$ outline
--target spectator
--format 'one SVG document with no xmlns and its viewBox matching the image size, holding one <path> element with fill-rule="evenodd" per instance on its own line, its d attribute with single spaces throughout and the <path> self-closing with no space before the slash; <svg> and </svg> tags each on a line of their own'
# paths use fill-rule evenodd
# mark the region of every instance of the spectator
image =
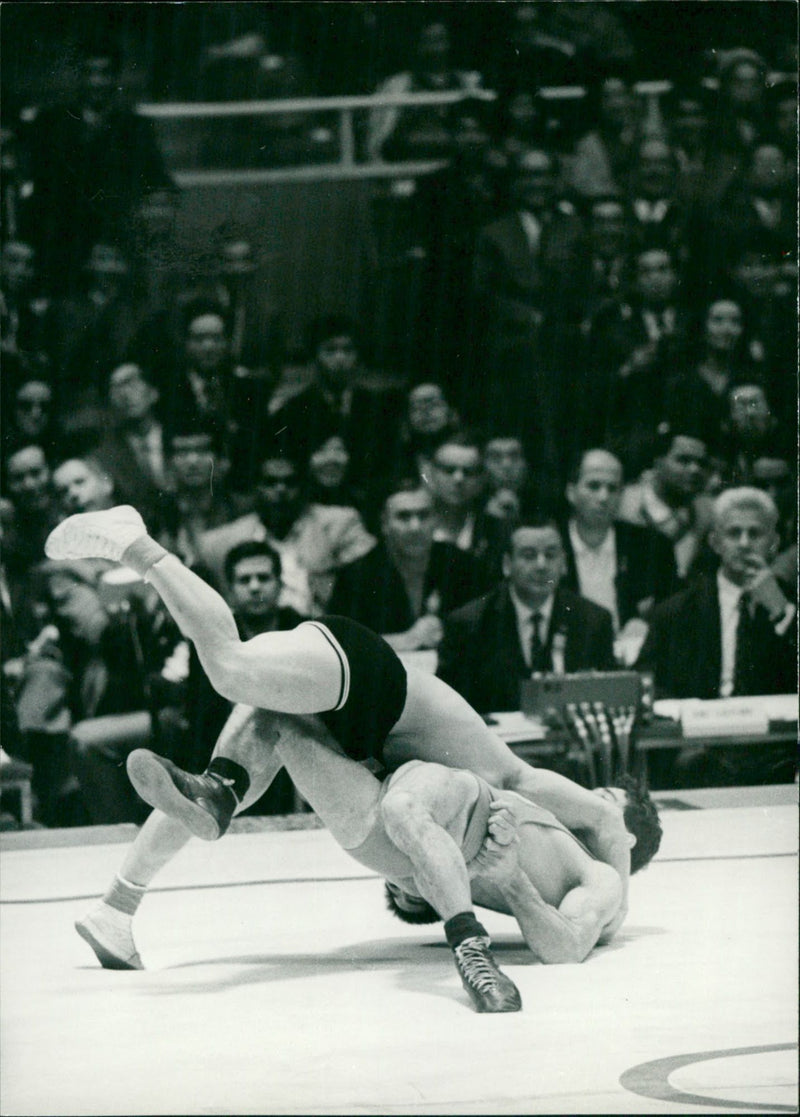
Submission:
<svg viewBox="0 0 800 1117">
<path fill-rule="evenodd" d="M 700 84 L 683 84 L 679 81 L 673 84 L 673 89 L 663 100 L 667 133 L 674 150 L 679 169 L 678 195 L 690 205 L 701 202 L 706 186 L 706 160 L 709 137 L 709 108 L 707 94 Z"/>
<path fill-rule="evenodd" d="M 721 449 L 723 428 L 728 418 L 730 392 L 736 384 L 752 379 L 764 354 L 759 341 L 747 335 L 742 305 L 731 298 L 715 298 L 702 308 L 697 336 L 699 341 L 694 354 L 687 354 L 689 369 L 667 381 L 665 414 L 691 426 L 700 433 L 708 446 L 718 453 Z"/>
<path fill-rule="evenodd" d="M 672 544 L 679 578 L 687 577 L 706 537 L 710 524 L 710 502 L 703 492 L 707 459 L 707 445 L 693 433 L 681 433 L 681 427 L 671 428 L 665 423 L 658 431 L 652 468 L 644 472 L 638 480 L 624 487 L 618 517 L 625 522 L 653 528 L 669 539 Z"/>
<path fill-rule="evenodd" d="M 788 426 L 796 423 L 798 322 L 797 307 L 797 262 L 795 253 L 785 258 L 765 244 L 759 235 L 736 243 L 730 277 L 735 285 L 735 297 L 746 310 L 751 333 L 762 345 L 768 395 L 780 422 Z"/>
<path fill-rule="evenodd" d="M 630 298 L 618 298 L 599 308 L 593 318 L 584 325 L 584 346 L 581 358 L 584 368 L 580 369 L 576 380 L 575 409 L 578 430 L 582 444 L 605 445 L 621 459 L 627 475 L 634 475 L 644 467 L 652 431 L 664 416 L 664 392 L 667 376 L 682 365 L 688 324 L 686 313 L 678 302 L 679 276 L 668 249 L 651 247 L 636 253 L 635 276 Z"/>
<path fill-rule="evenodd" d="M 717 102 L 711 118 L 709 133 L 710 138 L 707 162 L 708 203 L 713 206 L 728 188 L 760 137 L 764 134 L 766 126 L 765 100 L 767 69 L 764 59 L 754 51 L 743 47 L 718 53 L 719 86 Z"/>
<path fill-rule="evenodd" d="M 468 400 L 474 385 L 472 320 L 472 267 L 478 231 L 495 217 L 496 205 L 494 174 L 488 165 L 487 156 L 489 138 L 486 117 L 486 102 L 473 97 L 452 106 L 449 114 L 452 158 L 444 168 L 420 180 L 414 200 L 417 246 L 422 258 L 422 288 L 420 300 L 420 321 L 416 327 L 422 344 L 419 359 L 427 373 L 445 384 L 450 395 L 457 401 Z"/>
<path fill-rule="evenodd" d="M 612 615 L 616 637 L 615 651 L 620 661 L 628 665 L 634 662 L 646 633 L 646 621 L 655 603 L 678 589 L 674 554 L 668 540 L 654 529 L 618 521 L 623 475 L 620 461 L 603 449 L 590 449 L 582 455 L 566 491 L 571 513 L 564 539 L 566 563 L 565 586 L 609 611 Z"/>
<path fill-rule="evenodd" d="M 489 434 L 483 445 L 483 464 L 486 483 L 486 500 L 483 513 L 497 518 L 504 523 L 506 530 L 527 512 L 548 505 L 550 494 L 542 492 L 528 461 L 521 438 L 507 432 L 498 430 Z"/>
<path fill-rule="evenodd" d="M 615 195 L 593 197 L 588 204 L 587 240 L 588 244 L 587 265 L 583 281 L 585 288 L 582 294 L 582 313 L 585 321 L 591 320 L 600 307 L 616 299 L 625 299 L 627 292 L 629 256 L 632 239 L 632 226 L 629 210 L 622 197 Z"/>
<path fill-rule="evenodd" d="M 4 422 L 3 439 L 7 454 L 16 448 L 32 444 L 39 445 L 53 458 L 61 448 L 61 434 L 52 384 L 48 380 L 34 374 L 28 374 L 20 379 L 13 391 L 13 397 Z"/>
<path fill-rule="evenodd" d="M 714 502 L 711 543 L 719 558 L 717 577 L 702 577 L 693 585 L 659 605 L 652 615 L 650 629 L 637 666 L 653 672 L 657 694 L 681 698 L 723 698 L 733 695 L 792 693 L 797 687 L 795 606 L 789 600 L 790 592 L 778 582 L 768 565 L 777 550 L 777 508 L 764 492 L 749 487 L 725 490 Z M 678 756 L 675 776 L 680 787 L 700 783 L 771 783 L 792 778 L 793 749 L 762 747 L 729 749 L 687 748 Z"/>
<path fill-rule="evenodd" d="M 187 424 L 205 426 L 213 430 L 220 441 L 221 450 L 231 461 L 231 484 L 236 490 L 248 491 L 255 474 L 255 464 L 262 449 L 259 440 L 259 419 L 265 413 L 268 391 L 253 396 L 255 386 L 250 371 L 232 361 L 230 321 L 223 307 L 213 300 L 198 298 L 188 303 L 183 312 L 183 366 L 171 371 L 171 381 L 160 388 L 166 428 L 169 432 Z"/>
<path fill-rule="evenodd" d="M 357 328 L 350 319 L 339 315 L 329 315 L 314 321 L 308 329 L 308 349 L 313 355 L 313 370 L 311 382 L 270 416 L 272 439 L 277 448 L 282 446 L 300 461 L 307 461 L 311 452 L 331 430 L 337 430 L 345 436 L 351 455 L 354 478 L 377 478 L 386 474 L 392 463 L 402 402 L 395 387 L 373 384 L 361 362 L 361 347 Z"/>
<path fill-rule="evenodd" d="M 756 484 L 755 467 L 757 461 L 775 457 L 788 461 L 791 451 L 789 442 L 772 412 L 762 384 L 741 382 L 728 393 L 728 416 L 723 425 L 724 452 L 728 467 L 728 479 L 731 486 Z"/>
<path fill-rule="evenodd" d="M 686 264 L 690 247 L 687 242 L 688 208 L 678 194 L 678 163 L 676 154 L 667 141 L 657 134 L 643 138 L 637 148 L 635 161 L 628 184 L 628 194 L 633 221 L 634 242 L 641 248 L 656 246 L 669 248 L 673 259 L 683 268 Z"/>
<path fill-rule="evenodd" d="M 105 424 L 103 391 L 109 369 L 115 368 L 131 349 L 146 312 L 145 302 L 134 281 L 129 260 L 121 250 L 113 245 L 95 243 L 83 271 L 85 285 L 57 302 L 54 313 L 57 333 L 54 358 L 63 396 L 69 395 L 71 403 L 67 428 L 76 430 L 76 438 L 84 438 L 84 445 L 76 448 L 87 449 L 101 436 Z"/>
<path fill-rule="evenodd" d="M 212 430 L 188 426 L 170 433 L 166 446 L 166 467 L 169 479 L 169 490 L 161 504 L 164 544 L 173 552 L 179 555 L 186 565 L 192 566 L 200 561 L 203 537 L 206 533 L 229 523 L 236 518 L 238 508 L 226 484 L 228 463 L 219 450 L 218 439 Z"/>
<path fill-rule="evenodd" d="M 53 491 L 51 471 L 44 451 L 39 445 L 29 444 L 12 451 L 5 461 L 5 490 L 13 510 L 11 525 L 4 535 L 4 560 L 8 576 L 15 583 L 24 582 L 33 567 L 44 559 L 44 541 L 59 519 Z"/>
<path fill-rule="evenodd" d="M 445 635 L 441 645 L 438 674 L 482 713 L 520 709 L 520 681 L 535 672 L 569 672 L 588 669 L 609 670 L 614 668 L 612 619 L 608 612 L 560 586 L 566 567 L 560 531 L 554 521 L 544 517 L 518 525 L 511 535 L 504 561 L 504 581 L 484 596 L 468 603 L 445 618 Z"/>
<path fill-rule="evenodd" d="M 77 774 L 85 816 L 95 824 L 143 821 L 146 811 L 129 784 L 123 764 L 130 749 L 151 743 L 151 717 L 149 711 L 148 672 L 158 670 L 160 651 L 151 620 L 135 593 L 128 598 L 128 607 L 120 609 L 104 603 L 105 586 L 95 563 L 44 563 L 39 569 L 54 628 L 53 637 L 28 654 L 17 697 L 18 718 L 34 768 L 34 787 L 43 809 L 43 821 L 51 825 L 61 823 L 72 771 Z"/>
<path fill-rule="evenodd" d="M 429 458 L 438 443 L 447 435 L 456 431 L 459 426 L 459 416 L 449 402 L 441 385 L 435 382 L 423 381 L 410 388 L 407 394 L 405 413 L 400 425 L 399 443 L 400 447 L 398 457 L 408 475 L 419 474 L 423 459 Z"/>
<path fill-rule="evenodd" d="M 306 495 L 311 504 L 334 505 L 356 508 L 362 515 L 366 513 L 369 504 L 366 493 L 351 481 L 350 453 L 344 437 L 335 431 L 323 439 L 317 447 L 313 449 L 309 458 L 307 472 L 308 482 Z"/>
<path fill-rule="evenodd" d="M 36 247 L 47 289 L 61 294 L 73 288 L 94 242 L 120 246 L 130 234 L 140 203 L 152 193 L 175 190 L 161 156 L 151 122 L 118 102 L 122 56 L 110 43 L 87 47 L 81 63 L 80 87 L 75 100 L 36 109 L 19 135 L 27 154 L 32 196 L 26 207 L 28 234 Z"/>
<path fill-rule="evenodd" d="M 72 514 L 107 509 L 118 503 L 114 490 L 113 481 L 98 463 L 90 458 L 73 458 L 60 463 L 53 471 L 52 480 L 61 515 L 65 517 Z"/>
<path fill-rule="evenodd" d="M 578 319 L 580 308 L 580 256 L 583 236 L 582 223 L 571 209 L 556 204 L 556 168 L 554 156 L 545 150 L 529 150 L 510 171 L 511 211 L 480 230 L 476 245 L 473 280 L 480 321 L 474 336 L 482 338 L 484 383 L 470 402 L 473 416 L 500 425 L 513 425 L 521 412 L 532 416 L 525 447 L 537 472 L 558 476 L 560 409 L 563 397 L 562 363 L 564 342 L 563 323 Z"/>
<path fill-rule="evenodd" d="M 255 511 L 206 533 L 199 540 L 200 560 L 211 572 L 218 585 L 227 590 L 224 578 L 224 556 L 238 543 L 255 540 L 269 542 L 281 556 L 283 571 L 283 588 L 280 602 L 306 615 L 318 615 L 324 611 L 330 596 L 336 574 L 343 565 L 360 557 L 376 543 L 354 508 L 309 504 L 303 496 L 303 479 L 297 467 L 289 458 L 269 455 L 262 462 L 257 486 Z"/>
<path fill-rule="evenodd" d="M 434 520 L 433 540 L 448 542 L 469 553 L 479 562 L 486 577 L 492 577 L 500 566 L 505 539 L 506 525 L 505 520 L 485 512 L 485 479 L 481 444 L 474 435 L 463 431 L 446 436 L 435 449 L 423 467 L 422 476 L 433 498 Z"/>
<path fill-rule="evenodd" d="M 34 249 L 30 244 L 16 240 L 7 240 L 0 251 L 0 345 L 3 358 L 16 357 L 28 373 L 37 372 L 41 375 L 48 371 L 52 340 L 52 302 L 37 289 L 37 275 Z"/>
<path fill-rule="evenodd" d="M 479 589 L 478 570 L 473 560 L 451 543 L 434 540 L 434 517 L 432 496 L 416 478 L 398 480 L 389 489 L 382 508 L 380 542 L 364 556 L 339 570 L 329 610 L 351 617 L 378 632 L 399 652 L 438 647 L 442 634 L 441 617 L 449 610 L 466 601 Z"/>
<path fill-rule="evenodd" d="M 607 75 L 589 88 L 587 100 L 598 107 L 599 119 L 596 127 L 578 140 L 568 167 L 568 178 L 571 189 L 580 196 L 589 197 L 622 192 L 634 163 L 640 131 L 640 108 L 626 78 L 620 75 Z"/>
<path fill-rule="evenodd" d="M 450 132 L 447 126 L 447 106 L 434 105 L 408 109 L 392 106 L 372 110 L 368 123 L 367 152 L 371 161 L 399 161 L 443 158 L 450 154 Z M 416 45 L 416 56 L 410 69 L 391 76 L 378 86 L 376 94 L 390 95 L 408 93 L 460 91 L 469 92 L 479 87 L 481 79 L 479 73 L 457 70 L 452 63 L 450 33 L 446 25 L 438 19 L 427 19 L 423 26 Z"/>
<path fill-rule="evenodd" d="M 157 531 L 162 511 L 163 496 L 167 485 L 165 431 L 156 410 L 160 395 L 147 373 L 138 364 L 126 363 L 114 368 L 108 378 L 109 424 L 99 444 L 93 451 L 92 456 L 112 478 L 118 502 L 131 504 L 139 510 L 150 528 Z"/>
</svg>

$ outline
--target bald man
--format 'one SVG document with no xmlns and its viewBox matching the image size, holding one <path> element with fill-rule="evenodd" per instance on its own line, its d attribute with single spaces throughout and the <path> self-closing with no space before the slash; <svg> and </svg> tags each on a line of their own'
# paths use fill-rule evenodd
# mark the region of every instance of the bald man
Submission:
<svg viewBox="0 0 800 1117">
<path fill-rule="evenodd" d="M 669 596 L 679 588 L 673 550 L 668 540 L 654 529 L 621 522 L 617 518 L 622 490 L 623 472 L 621 462 L 612 454 L 600 447 L 584 452 L 577 463 L 565 492 L 572 511 L 564 536 L 566 564 L 565 585 L 609 611 L 614 621 L 617 653 L 628 665 L 634 661 L 646 632 L 646 621 L 655 603 Z"/>
</svg>

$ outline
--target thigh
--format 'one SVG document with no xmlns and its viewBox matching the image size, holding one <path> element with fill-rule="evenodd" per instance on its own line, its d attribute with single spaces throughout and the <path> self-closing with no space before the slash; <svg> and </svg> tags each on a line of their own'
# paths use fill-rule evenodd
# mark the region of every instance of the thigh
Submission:
<svg viewBox="0 0 800 1117">
<path fill-rule="evenodd" d="M 345 849 L 353 849 L 363 843 L 377 819 L 381 784 L 374 775 L 355 761 L 342 754 L 329 731 L 319 718 L 313 717 L 283 718 L 280 723 L 276 749 L 294 784 L 335 839 Z"/>
<path fill-rule="evenodd" d="M 504 787 L 514 786 L 520 768 L 527 767 L 487 725 L 479 714 L 458 694 L 443 681 L 433 676 L 409 670 L 407 699 L 403 714 L 388 736 L 383 752 L 383 761 L 390 770 L 411 759 L 420 759 L 453 768 L 467 769 L 480 776 L 493 786 Z"/>
</svg>

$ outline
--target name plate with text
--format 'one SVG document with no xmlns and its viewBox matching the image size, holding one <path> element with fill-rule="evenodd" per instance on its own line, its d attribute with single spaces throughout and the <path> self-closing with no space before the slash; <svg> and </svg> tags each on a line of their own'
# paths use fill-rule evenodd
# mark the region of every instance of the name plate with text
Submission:
<svg viewBox="0 0 800 1117">
<path fill-rule="evenodd" d="M 769 721 L 763 706 L 744 698 L 739 698 L 692 702 L 684 702 L 681 709 L 681 721 L 683 736 L 687 738 L 725 736 L 754 736 L 765 735 L 769 729 Z"/>
</svg>

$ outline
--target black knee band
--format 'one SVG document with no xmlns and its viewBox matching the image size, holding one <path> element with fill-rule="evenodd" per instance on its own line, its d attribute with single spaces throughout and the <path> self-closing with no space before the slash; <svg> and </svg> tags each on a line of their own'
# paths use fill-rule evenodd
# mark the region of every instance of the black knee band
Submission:
<svg viewBox="0 0 800 1117">
<path fill-rule="evenodd" d="M 232 781 L 232 790 L 239 804 L 241 803 L 250 786 L 250 777 L 245 768 L 237 763 L 225 757 L 214 757 L 206 769 L 207 774 L 219 776 L 225 782 Z"/>
<path fill-rule="evenodd" d="M 488 938 L 488 934 L 484 927 L 478 922 L 473 912 L 462 912 L 452 917 L 444 923 L 444 930 L 448 944 L 453 949 L 469 938 L 480 936 Z"/>
</svg>

